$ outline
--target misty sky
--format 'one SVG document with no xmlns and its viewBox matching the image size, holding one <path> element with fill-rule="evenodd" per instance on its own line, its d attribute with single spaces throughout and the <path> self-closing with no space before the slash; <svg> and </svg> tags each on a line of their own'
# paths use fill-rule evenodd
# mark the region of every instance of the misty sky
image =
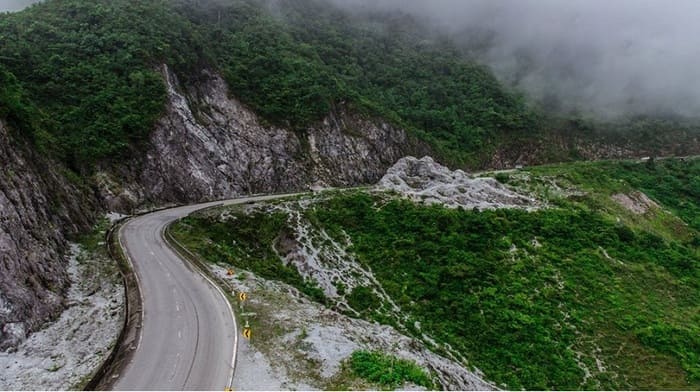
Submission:
<svg viewBox="0 0 700 392">
<path fill-rule="evenodd" d="M 0 0 L 0 12 L 11 11 L 17 11 L 31 4 L 40 1 L 38 0 Z"/>
<path fill-rule="evenodd" d="M 470 46 L 481 43 L 483 50 L 474 54 L 494 69 L 501 78 L 521 88 L 536 98 L 559 102 L 564 109 L 578 109 L 612 115 L 631 112 L 672 112 L 694 116 L 700 115 L 700 1 L 693 0 L 390 0 L 333 0 L 347 9 L 364 10 L 373 9 L 402 11 L 413 15 Z"/>
</svg>

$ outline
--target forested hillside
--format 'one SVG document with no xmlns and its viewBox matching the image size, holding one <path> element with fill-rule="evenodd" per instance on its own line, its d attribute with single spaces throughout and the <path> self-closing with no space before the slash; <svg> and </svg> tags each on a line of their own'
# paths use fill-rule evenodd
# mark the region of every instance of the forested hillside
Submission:
<svg viewBox="0 0 700 392">
<path fill-rule="evenodd" d="M 405 16 L 386 20 L 358 19 L 321 0 L 265 1 L 245 0 L 213 1 L 158 0 L 130 1 L 54 1 L 48 0 L 18 13 L 0 15 L 0 72 L 7 83 L 1 83 L 2 113 L 24 133 L 79 173 L 88 171 L 97 163 L 120 159 L 141 148 L 164 108 L 165 94 L 162 78 L 156 71 L 159 64 L 168 63 L 185 82 L 195 83 L 201 69 L 210 68 L 223 74 L 234 94 L 270 123 L 303 130 L 342 104 L 366 115 L 383 117 L 430 143 L 442 158 L 457 165 L 480 166 L 506 140 L 537 140 L 552 130 L 580 130 L 584 136 L 593 132 L 569 120 L 553 122 L 527 105 L 523 96 L 504 88 L 487 68 L 464 59 L 448 40 L 430 39 L 421 33 L 419 22 Z M 666 130 L 678 131 L 677 122 L 664 125 Z M 571 154 L 565 153 L 545 159 L 569 159 Z M 685 138 L 697 131 L 692 127 L 680 133 Z"/>
<path fill-rule="evenodd" d="M 310 197 L 301 203 L 290 202 L 278 209 L 268 207 L 205 212 L 183 219 L 174 229 L 181 240 L 209 261 L 254 272 L 260 276 L 292 284 L 311 297 L 333 307 L 345 301 L 358 313 L 353 315 L 402 328 L 422 340 L 448 344 L 485 373 L 487 378 L 511 389 L 696 389 L 700 382 L 700 350 L 698 301 L 700 297 L 700 234 L 696 215 L 700 202 L 700 160 L 685 161 L 585 163 L 535 168 L 529 171 L 496 174 L 496 178 L 512 188 L 533 193 L 548 206 L 531 212 L 518 209 L 474 210 L 423 204 L 397 198 L 396 194 L 358 191 Z M 338 255 L 349 264 L 352 255 L 378 279 L 383 291 L 364 285 L 348 289 L 336 282 L 341 298 L 326 297 L 315 286 L 317 280 L 300 278 L 308 264 L 297 270 L 282 260 L 299 219 L 297 213 L 309 221 L 300 241 L 310 238 L 310 246 L 324 258 L 333 259 L 324 243 L 348 244 L 347 252 Z M 405 314 L 396 317 L 384 296 L 388 295 Z"/>
</svg>

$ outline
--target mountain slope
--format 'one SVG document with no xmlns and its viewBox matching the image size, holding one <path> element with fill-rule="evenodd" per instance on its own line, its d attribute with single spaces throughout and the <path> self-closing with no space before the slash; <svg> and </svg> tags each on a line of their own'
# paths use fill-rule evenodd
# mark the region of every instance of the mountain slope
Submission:
<svg viewBox="0 0 700 392">
<path fill-rule="evenodd" d="M 407 17 L 390 18 L 386 21 L 360 20 L 322 0 L 264 1 L 244 0 L 215 1 L 86 1 L 46 1 L 22 12 L 0 16 L 0 66 L 15 77 L 28 100 L 14 110 L 25 134 L 30 134 L 74 171 L 88 173 L 96 167 L 137 155 L 166 106 L 166 86 L 157 69 L 166 63 L 185 85 L 197 85 L 202 67 L 223 75 L 233 94 L 268 123 L 299 132 L 318 124 L 340 105 L 356 113 L 380 117 L 428 143 L 442 159 L 456 165 L 473 167 L 493 163 L 492 156 L 500 152 L 503 166 L 520 159 L 531 163 L 577 157 L 577 144 L 601 141 L 600 125 L 554 120 L 527 107 L 524 98 L 502 86 L 487 68 L 463 58 L 448 41 L 440 41 L 418 32 L 421 25 Z M 697 129 L 672 121 L 662 127 L 681 139 L 695 138 L 696 144 L 679 144 L 668 148 L 672 138 L 666 138 L 650 153 L 672 152 L 685 153 L 697 150 Z M 628 139 L 627 132 L 612 132 L 603 144 L 625 149 L 625 155 L 633 155 L 643 144 Z M 548 151 L 527 147 L 548 142 L 554 137 L 562 137 L 565 142 L 553 144 Z M 515 138 L 525 154 L 506 146 Z M 659 128 L 659 124 L 642 124 L 643 129 Z"/>
<path fill-rule="evenodd" d="M 68 279 L 66 255 L 68 249 L 67 238 L 89 229 L 96 206 L 84 188 L 67 181 L 52 162 L 31 151 L 26 144 L 14 142 L 4 122 L 0 120 L 0 159 L 3 163 L 0 169 L 0 349 L 11 347 L 25 339 L 27 334 L 58 315 L 65 308 L 64 297 L 68 289 Z"/>
<path fill-rule="evenodd" d="M 399 129 L 380 119 L 357 115 L 343 107 L 338 107 L 320 122 L 300 133 L 281 127 L 267 125 L 256 115 L 234 98 L 229 97 L 229 89 L 220 75 L 207 70 L 202 71 L 196 85 L 184 86 L 166 65 L 161 69 L 167 84 L 168 103 L 165 114 L 157 123 L 148 143 L 143 146 L 145 153 L 130 170 L 98 173 L 105 200 L 114 209 L 127 209 L 132 206 L 148 203 L 178 202 L 182 203 L 221 199 L 243 194 L 270 193 L 302 189 L 311 185 L 334 186 L 346 186 L 376 182 L 387 168 L 404 155 L 427 153 L 429 148 Z"/>
<path fill-rule="evenodd" d="M 510 207 L 479 211 L 440 202 L 462 193 L 484 198 L 482 206 L 492 199 L 478 179 L 432 188 L 444 198 L 425 196 L 422 203 L 406 200 L 381 190 L 327 193 L 293 201 L 203 212 L 184 219 L 174 229 L 180 240 L 211 262 L 291 284 L 311 298 L 348 315 L 390 325 L 430 346 L 432 350 L 484 371 L 486 378 L 510 389 L 696 389 L 700 383 L 700 312 L 700 256 L 695 215 L 685 213 L 698 208 L 698 184 L 683 181 L 700 175 L 700 159 L 687 162 L 672 160 L 654 163 L 611 162 L 535 168 L 530 171 L 496 174 L 514 190 L 535 195 L 541 206 L 532 212 Z M 445 173 L 427 159 L 403 176 L 410 182 L 440 183 Z"/>
<path fill-rule="evenodd" d="M 0 229 L 8 245 L 2 255 L 7 269 L 0 279 L 4 304 L 0 327 L 25 322 L 24 331 L 35 330 L 58 313 L 65 290 L 65 239 L 87 228 L 97 214 L 106 210 L 130 211 L 138 207 L 224 198 L 252 192 L 279 192 L 320 184 L 343 186 L 373 183 L 401 156 L 430 154 L 456 167 L 498 166 L 572 159 L 700 152 L 696 126 L 669 120 L 660 126 L 651 120 L 630 128 L 625 137 L 577 119 L 551 119 L 532 110 L 518 94 L 504 88 L 486 68 L 460 57 L 448 42 L 424 40 L 413 32 L 414 20 L 400 17 L 387 21 L 359 20 L 320 0 L 268 1 L 239 0 L 221 1 L 111 1 L 47 0 L 20 13 L 0 14 L 0 119 L 3 123 L 0 146 L 5 164 L 0 180 L 5 198 Z M 656 143 L 649 147 L 641 130 L 666 131 L 653 133 Z M 0 345 L 14 344 L 9 332 L 2 332 Z"/>
</svg>

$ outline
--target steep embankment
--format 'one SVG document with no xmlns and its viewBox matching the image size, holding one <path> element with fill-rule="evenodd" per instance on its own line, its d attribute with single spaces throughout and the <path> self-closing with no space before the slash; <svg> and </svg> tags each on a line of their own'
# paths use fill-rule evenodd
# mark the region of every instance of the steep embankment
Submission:
<svg viewBox="0 0 700 392">
<path fill-rule="evenodd" d="M 0 188 L 3 199 L 0 244 L 3 248 L 0 284 L 0 346 L 5 347 L 16 346 L 27 334 L 58 315 L 63 308 L 68 282 L 65 237 L 83 232 L 90 226 L 98 210 L 123 211 L 145 204 L 186 203 L 230 197 L 243 194 L 301 189 L 314 184 L 341 186 L 364 184 L 376 181 L 390 165 L 403 155 L 424 153 L 429 149 L 403 132 L 385 122 L 353 114 L 343 109 L 337 110 L 316 127 L 300 132 L 262 124 L 256 115 L 230 96 L 226 84 L 217 74 L 205 72 L 196 86 L 182 86 L 175 75 L 163 66 L 163 77 L 168 88 L 168 101 L 165 113 L 156 125 L 143 158 L 125 162 L 124 166 L 115 166 L 94 176 L 99 195 L 79 189 L 61 174 L 61 167 L 32 152 L 31 147 L 15 143 L 3 125 L 0 146 L 4 164 L 0 178 Z"/>
<path fill-rule="evenodd" d="M 67 181 L 59 172 L 54 163 L 31 151 L 30 147 L 12 139 L 5 124 L 0 120 L 0 177 L 0 349 L 15 345 L 47 321 L 58 315 L 65 306 L 64 300 L 69 284 L 66 254 L 68 246 L 65 238 L 88 229 L 98 205 L 81 189 Z"/>
<path fill-rule="evenodd" d="M 3 162 L 7 162 L 0 177 L 3 200 L 0 243 L 7 251 L 2 253 L 4 273 L 0 281 L 0 341 L 3 347 L 16 346 L 27 334 L 58 315 L 61 311 L 68 285 L 65 237 L 84 232 L 93 221 L 98 210 L 123 211 L 146 204 L 157 205 L 170 202 L 185 203 L 225 198 L 243 194 L 301 189 L 314 184 L 345 186 L 372 183 L 379 179 L 387 168 L 403 155 L 427 153 L 429 148 L 386 122 L 355 114 L 340 107 L 320 123 L 301 132 L 263 124 L 255 114 L 230 95 L 226 83 L 215 72 L 205 71 L 195 85 L 183 86 L 167 66 L 162 66 L 162 76 L 167 88 L 166 112 L 158 121 L 142 156 L 97 173 L 94 177 L 96 192 L 78 188 L 61 173 L 70 173 L 32 151 L 32 146 L 16 143 L 3 125 L 0 142 Z"/>
<path fill-rule="evenodd" d="M 318 124 L 301 131 L 293 131 L 287 128 L 265 125 L 256 114 L 232 97 L 225 81 L 216 72 L 204 71 L 195 85 L 183 85 L 167 66 L 162 66 L 162 73 L 167 85 L 168 99 L 165 114 L 157 123 L 145 153 L 133 170 L 119 168 L 111 177 L 107 172 L 99 175 L 105 198 L 111 207 L 117 209 L 147 203 L 177 202 L 181 203 L 220 199 L 245 194 L 278 192 L 302 189 L 309 185 L 350 186 L 376 182 L 388 167 L 404 155 L 426 153 L 430 148 L 383 120 L 361 116 L 340 106 Z"/>
</svg>

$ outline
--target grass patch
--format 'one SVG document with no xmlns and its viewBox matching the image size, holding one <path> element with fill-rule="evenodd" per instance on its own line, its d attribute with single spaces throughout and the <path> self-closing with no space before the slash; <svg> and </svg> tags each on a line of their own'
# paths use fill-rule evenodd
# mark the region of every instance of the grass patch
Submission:
<svg viewBox="0 0 700 392">
<path fill-rule="evenodd" d="M 371 352 L 362 350 L 353 352 L 349 360 L 352 371 L 358 376 L 387 390 L 392 390 L 400 387 L 407 383 L 412 383 L 430 389 L 435 388 L 430 376 L 414 362 L 397 358 L 393 356 L 374 351 Z"/>
<path fill-rule="evenodd" d="M 92 254 L 98 254 L 101 256 L 107 256 L 107 249 L 105 241 L 106 240 L 105 235 L 111 224 L 109 220 L 105 218 L 102 218 L 96 223 L 88 233 L 81 236 L 78 240 L 78 242 L 82 247 L 85 252 Z"/>
</svg>

